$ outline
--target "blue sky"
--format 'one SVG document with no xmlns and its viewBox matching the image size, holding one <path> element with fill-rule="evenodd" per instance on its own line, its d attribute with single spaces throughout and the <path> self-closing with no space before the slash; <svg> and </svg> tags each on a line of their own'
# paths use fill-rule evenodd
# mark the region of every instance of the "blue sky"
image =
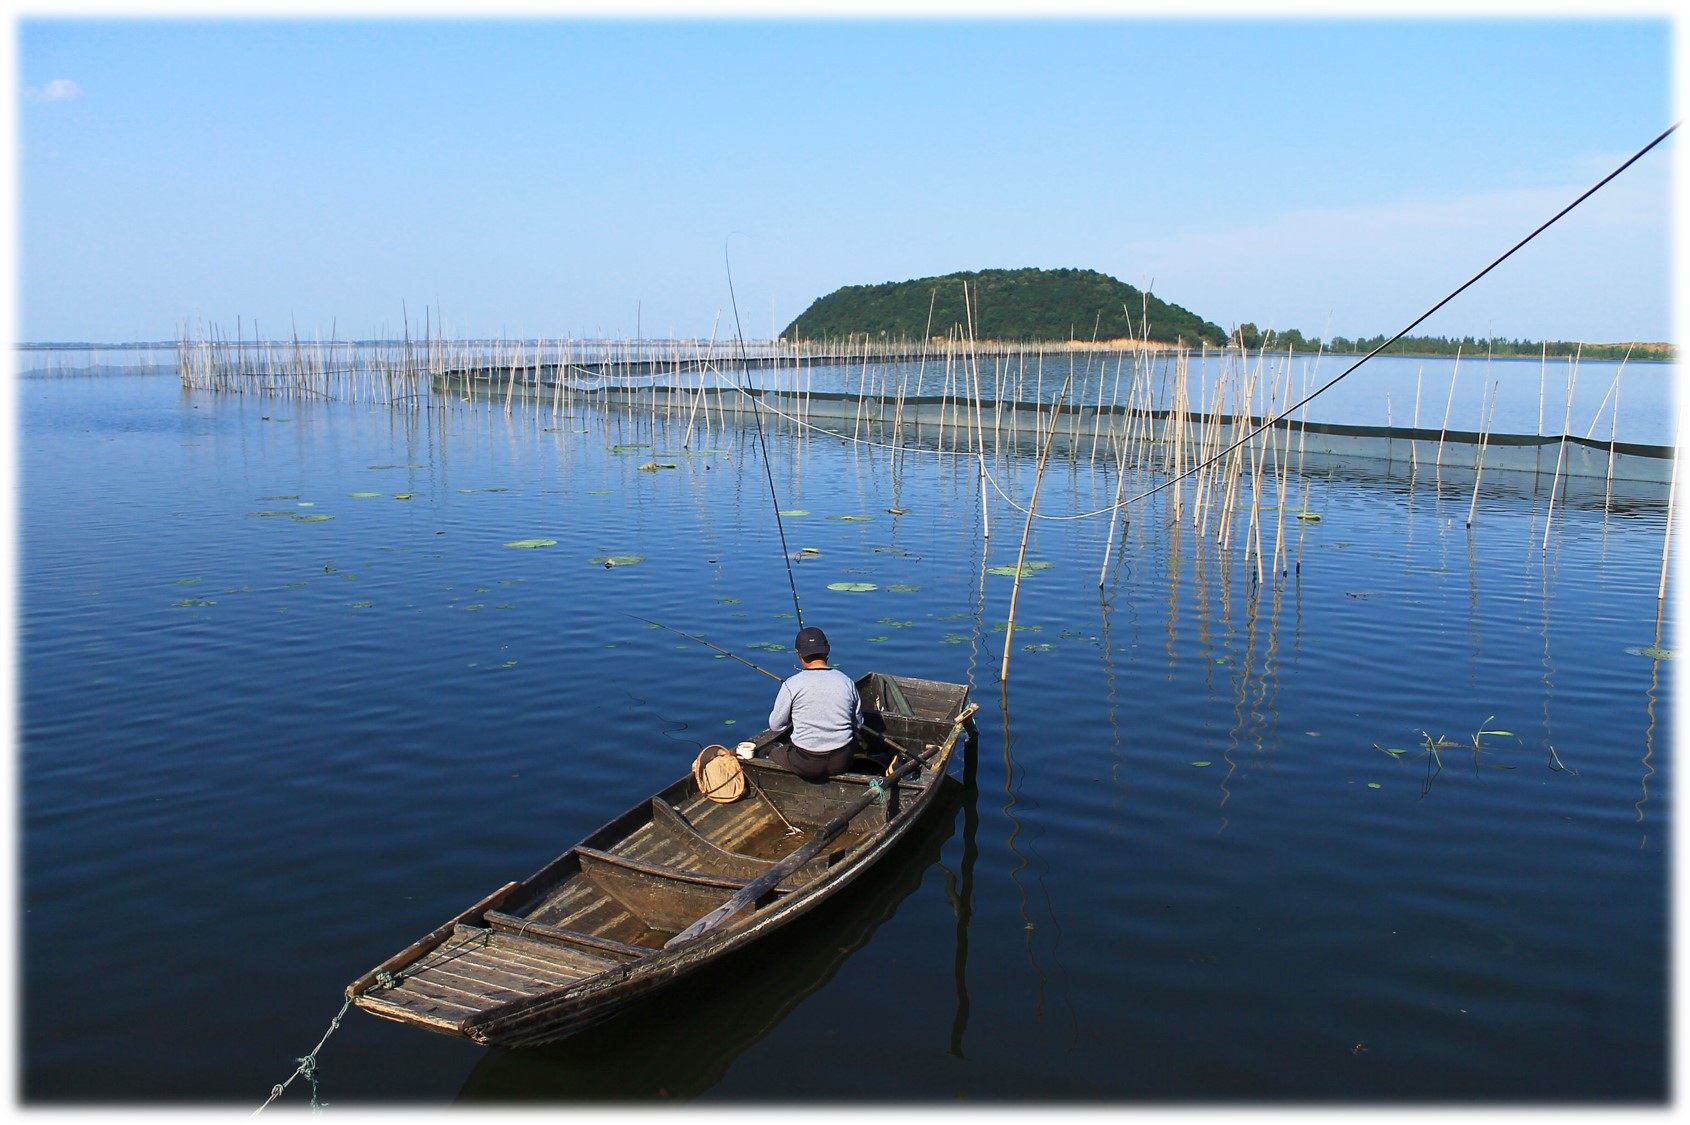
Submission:
<svg viewBox="0 0 1690 1125">
<path fill-rule="evenodd" d="M 722 250 L 727 244 L 745 335 L 762 338 L 833 288 L 982 267 L 1098 268 L 1226 325 L 1248 321 L 1325 336 L 1394 332 L 1673 122 L 1672 24 L 1664 19 L 1333 20 L 1320 18 L 1015 20 L 453 19 L 24 19 L 18 20 L 15 135 L 17 336 L 25 340 L 171 339 L 182 326 L 258 324 L 263 334 L 381 335 L 430 306 L 452 335 L 706 335 L 733 332 Z M 1676 136 L 1420 331 L 1593 340 L 1667 339 L 1673 330 L 1670 186 Z"/>
</svg>

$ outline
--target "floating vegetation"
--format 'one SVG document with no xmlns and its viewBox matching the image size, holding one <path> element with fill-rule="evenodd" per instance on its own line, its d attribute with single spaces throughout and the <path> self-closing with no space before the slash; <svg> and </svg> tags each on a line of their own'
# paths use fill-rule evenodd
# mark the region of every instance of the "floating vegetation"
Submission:
<svg viewBox="0 0 1690 1125">
<path fill-rule="evenodd" d="M 200 577 L 188 577 L 176 580 L 176 584 L 183 585 L 190 585 L 200 583 L 203 579 Z"/>
<path fill-rule="evenodd" d="M 508 660 L 501 665 L 502 668 L 510 668 L 518 665 L 518 661 L 514 660 Z"/>
<path fill-rule="evenodd" d="M 373 602 L 366 600 L 359 600 L 348 603 L 350 608 L 361 609 L 373 608 Z"/>
<path fill-rule="evenodd" d="M 243 594 L 252 592 L 251 586 L 239 586 L 241 587 L 228 588 L 221 591 L 224 594 Z"/>
<path fill-rule="evenodd" d="M 876 584 L 864 582 L 836 582 L 827 584 L 827 590 L 842 592 L 868 592 L 877 589 Z"/>
<path fill-rule="evenodd" d="M 717 596 L 715 600 L 719 604 L 740 604 L 741 599 L 730 596 Z"/>
<path fill-rule="evenodd" d="M 897 507 L 888 507 L 885 511 L 896 516 L 900 515 L 907 514 L 908 509 Z"/>
<path fill-rule="evenodd" d="M 1019 569 L 1019 576 L 1025 577 L 1038 572 L 1052 568 L 1055 564 L 1048 561 L 1030 561 L 1022 564 Z M 995 575 L 1017 577 L 1018 569 L 1015 565 L 1003 565 L 988 568 L 987 573 Z"/>
<path fill-rule="evenodd" d="M 465 611 L 479 611 L 484 609 L 485 605 L 482 603 L 472 603 L 466 605 L 463 607 Z"/>
<path fill-rule="evenodd" d="M 640 471 L 654 472 L 665 469 L 676 469 L 677 465 L 673 463 L 662 463 L 654 461 L 650 461 L 637 466 Z"/>
<path fill-rule="evenodd" d="M 511 491 L 508 487 L 499 487 L 478 488 L 470 487 L 461 487 L 456 490 L 463 494 L 486 493 L 499 493 Z"/>
<path fill-rule="evenodd" d="M 844 514 L 828 517 L 831 519 L 843 522 L 870 522 L 875 518 L 871 515 L 859 514 Z"/>
<path fill-rule="evenodd" d="M 305 514 L 290 513 L 290 518 L 295 521 L 300 522 L 321 522 L 332 520 L 335 516 L 327 514 L 317 514 L 313 513 Z"/>
<path fill-rule="evenodd" d="M 819 555 L 821 553 L 818 548 L 812 547 L 804 547 L 799 550 L 799 555 L 805 557 L 811 557 Z"/>
<path fill-rule="evenodd" d="M 766 641 L 759 641 L 746 646 L 752 649 L 774 652 L 783 652 L 787 651 L 787 645 L 778 642 Z"/>
<path fill-rule="evenodd" d="M 627 555 L 600 556 L 589 559 L 590 563 L 601 565 L 606 568 L 634 565 L 643 561 L 645 556 L 629 554 Z"/>
<path fill-rule="evenodd" d="M 884 635 L 866 638 L 871 643 L 879 643 L 889 641 L 891 637 Z"/>
<path fill-rule="evenodd" d="M 188 598 L 183 598 L 172 603 L 177 607 L 208 607 L 216 604 L 215 600 Z"/>
<path fill-rule="evenodd" d="M 891 618 L 883 618 L 877 620 L 877 624 L 898 628 L 906 628 L 914 625 L 913 620 L 902 620 Z"/>
<path fill-rule="evenodd" d="M 886 586 L 887 592 L 898 593 L 911 593 L 918 592 L 921 588 L 917 585 L 902 583 L 897 583 Z"/>
<path fill-rule="evenodd" d="M 1196 760 L 1189 763 L 1193 766 L 1199 768 L 1204 768 L 1212 766 L 1212 762 L 1208 760 Z"/>
<path fill-rule="evenodd" d="M 1309 522 L 1320 522 L 1322 518 L 1319 514 L 1309 511 L 1301 511 L 1295 514 L 1297 519 Z"/>
<path fill-rule="evenodd" d="M 267 511 L 256 511 L 247 513 L 248 516 L 254 518 L 276 518 L 291 517 L 295 516 L 295 512 L 288 510 L 271 510 Z"/>
<path fill-rule="evenodd" d="M 284 583 L 281 588 L 284 589 L 300 589 L 308 587 L 308 583 L 304 581 L 295 581 Z"/>
<path fill-rule="evenodd" d="M 506 542 L 504 546 L 508 548 L 532 549 L 556 546 L 558 541 L 552 538 L 532 538 Z"/>
<path fill-rule="evenodd" d="M 872 553 L 889 554 L 899 557 L 920 557 L 908 549 L 892 545 L 884 545 L 871 547 Z"/>
<path fill-rule="evenodd" d="M 1675 659 L 1676 655 L 1675 651 L 1663 647 L 1650 645 L 1641 647 L 1629 647 L 1624 650 L 1628 654 L 1646 657 L 1653 660 L 1660 660 Z"/>
<path fill-rule="evenodd" d="M 412 499 L 415 494 L 413 493 L 406 492 L 402 493 L 395 493 L 393 497 L 396 501 L 407 501 Z"/>
<path fill-rule="evenodd" d="M 940 640 L 946 644 L 959 644 L 967 642 L 970 639 L 968 635 L 956 633 L 948 633 Z"/>
<path fill-rule="evenodd" d="M 384 495 L 380 492 L 372 491 L 357 491 L 349 493 L 350 498 L 366 499 L 369 498 L 378 498 Z"/>
<path fill-rule="evenodd" d="M 627 444 L 614 444 L 609 447 L 609 452 L 616 454 L 620 454 L 634 451 L 649 448 L 649 443 L 629 443 Z"/>
<path fill-rule="evenodd" d="M 1013 632 L 1036 632 L 1042 630 L 1042 626 L 1036 624 L 1030 625 L 1017 624 L 1013 626 Z M 1006 628 L 1006 623 L 998 622 L 993 624 L 992 628 L 994 632 L 1003 633 Z"/>
<path fill-rule="evenodd" d="M 805 517 L 811 514 L 809 510 L 801 509 L 783 509 L 778 511 L 778 515 L 787 518 Z"/>
<path fill-rule="evenodd" d="M 1032 652 L 1046 652 L 1053 651 L 1055 647 L 1054 643 L 1045 642 L 1043 643 L 1030 644 L 1023 646 L 1023 651 Z"/>
<path fill-rule="evenodd" d="M 1368 782 L 1367 785 L 1368 788 L 1377 790 L 1382 788 L 1381 784 L 1377 782 Z"/>
</svg>

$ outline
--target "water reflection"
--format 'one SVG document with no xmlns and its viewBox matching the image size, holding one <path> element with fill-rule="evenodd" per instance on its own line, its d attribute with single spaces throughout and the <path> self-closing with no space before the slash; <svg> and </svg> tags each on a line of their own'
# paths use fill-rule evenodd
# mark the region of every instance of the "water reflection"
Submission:
<svg viewBox="0 0 1690 1125">
<path fill-rule="evenodd" d="M 871 942 L 877 930 L 920 885 L 956 829 L 957 812 L 974 804 L 963 785 L 948 777 L 927 816 L 898 847 L 865 876 L 824 905 L 751 948 L 737 952 L 602 1025 L 560 1043 L 529 1049 L 490 1048 L 469 1074 L 458 1096 L 458 1102 L 608 1102 L 690 1100 L 710 1090 L 726 1075 L 742 1053 L 769 1035 L 798 1004 L 828 983 L 851 956 Z M 955 1048 L 966 1024 L 966 986 L 963 980 L 973 865 L 971 840 L 965 839 L 957 941 L 958 1015 L 951 1038 Z"/>
</svg>

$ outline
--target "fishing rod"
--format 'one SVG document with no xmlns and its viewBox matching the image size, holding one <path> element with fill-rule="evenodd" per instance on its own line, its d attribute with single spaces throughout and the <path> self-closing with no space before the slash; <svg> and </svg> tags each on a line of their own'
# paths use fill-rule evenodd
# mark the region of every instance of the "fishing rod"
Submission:
<svg viewBox="0 0 1690 1125">
<path fill-rule="evenodd" d="M 723 647 L 717 645 L 701 637 L 664 624 L 623 611 L 625 615 L 653 626 L 670 631 L 710 648 L 743 664 L 779 682 L 784 682 L 784 678 Z"/>
<path fill-rule="evenodd" d="M 1429 318 L 1625 171 L 1644 156 L 1665 141 L 1677 128 L 1679 123 L 1675 122 L 1608 174 L 1486 266 L 1395 334 L 1361 357 L 1327 383 L 1254 427 L 1225 448 L 1187 470 L 1137 495 L 1098 511 L 1122 508 L 1147 498 L 1189 477 L 1223 458 L 1273 425 L 1279 418 L 1288 418 Z"/>
<path fill-rule="evenodd" d="M 777 527 L 782 549 L 782 555 L 794 604 L 795 613 L 800 630 L 804 627 L 799 597 L 792 568 L 790 551 L 787 544 L 760 415 L 761 403 L 752 393 L 749 386 L 747 357 L 732 279 L 726 238 L 724 244 L 724 262 L 733 310 L 741 364 L 741 389 L 753 403 L 753 414 Z"/>
<path fill-rule="evenodd" d="M 624 615 L 652 626 L 670 631 L 712 649 L 717 652 L 733 659 L 779 682 L 785 683 L 782 677 L 725 648 L 696 635 L 656 621 L 622 611 Z M 913 757 L 915 753 L 883 732 L 864 726 L 860 730 L 879 739 L 897 752 Z"/>
</svg>

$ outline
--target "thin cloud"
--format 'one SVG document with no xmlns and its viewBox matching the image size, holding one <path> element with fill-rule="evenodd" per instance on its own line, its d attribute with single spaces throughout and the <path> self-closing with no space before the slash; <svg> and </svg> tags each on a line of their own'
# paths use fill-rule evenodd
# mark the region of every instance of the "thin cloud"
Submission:
<svg viewBox="0 0 1690 1125">
<path fill-rule="evenodd" d="M 25 95 L 29 100 L 37 102 L 65 102 L 77 100 L 83 94 L 80 86 L 71 79 L 60 78 L 48 82 L 45 86 L 37 88 L 33 87 L 26 88 Z"/>
<path fill-rule="evenodd" d="M 1220 323 L 1248 320 L 1316 335 L 1361 335 L 1394 330 L 1575 198 L 1583 187 L 1570 184 L 1366 206 L 1286 211 L 1255 223 L 1140 240 L 1133 248 L 1136 271 L 1152 273 L 1167 296 Z M 1420 331 L 1598 339 L 1666 339 L 1670 318 L 1667 237 L 1670 173 L 1661 165 L 1637 167 L 1580 208 Z"/>
</svg>

